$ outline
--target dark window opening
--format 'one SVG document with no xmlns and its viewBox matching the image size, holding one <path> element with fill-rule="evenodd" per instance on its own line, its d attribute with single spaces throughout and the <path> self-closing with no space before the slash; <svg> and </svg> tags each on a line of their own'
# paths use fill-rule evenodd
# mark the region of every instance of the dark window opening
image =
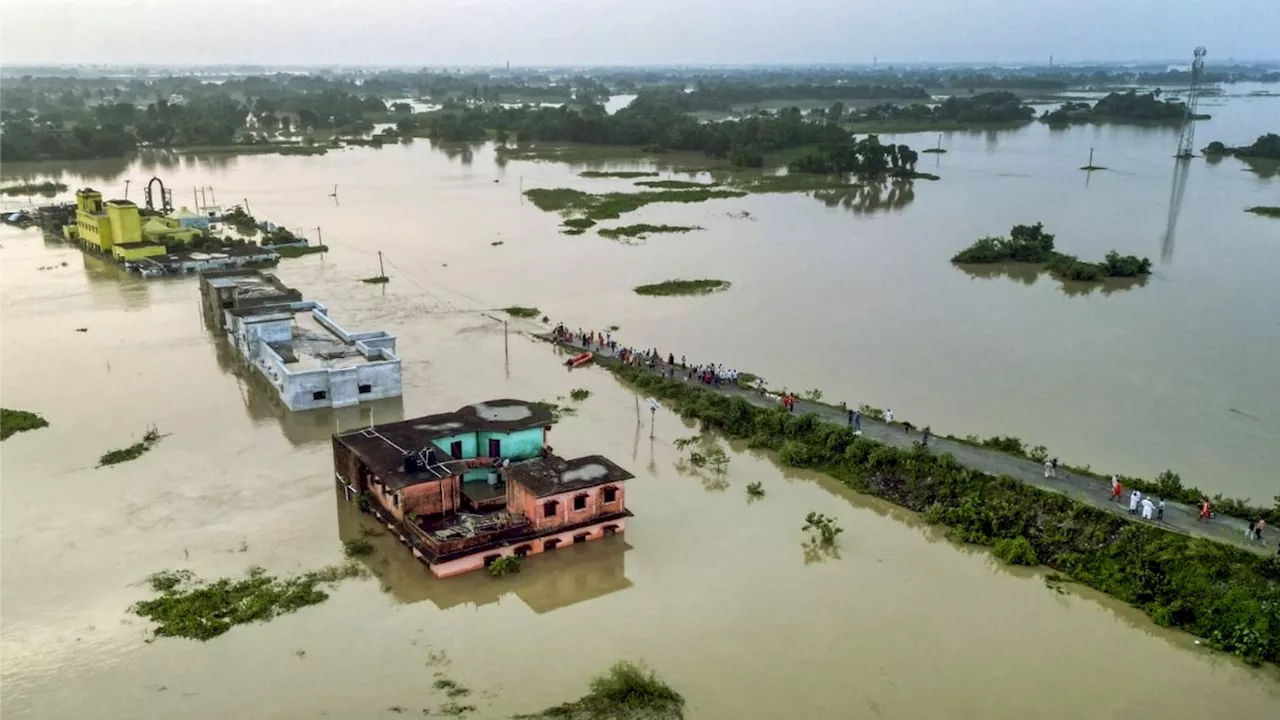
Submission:
<svg viewBox="0 0 1280 720">
<path fill-rule="evenodd" d="M 551 551 L 556 549 L 561 542 L 561 540 L 557 538 L 544 541 L 543 546 L 544 551 Z"/>
<path fill-rule="evenodd" d="M 313 401 L 319 401 L 327 399 L 327 391 L 316 391 L 312 393 Z"/>
<path fill-rule="evenodd" d="M 603 501 L 606 503 L 611 503 L 616 501 L 617 497 L 617 488 L 613 487 L 608 487 L 603 490 Z"/>
<path fill-rule="evenodd" d="M 581 533 L 573 536 L 573 543 L 578 544 L 585 543 L 589 537 L 589 533 Z"/>
<path fill-rule="evenodd" d="M 558 502 L 554 501 L 544 503 L 543 509 L 544 517 L 556 517 Z"/>
<path fill-rule="evenodd" d="M 585 510 L 587 506 L 587 495 L 579 495 L 574 497 L 573 504 L 574 510 Z"/>
<path fill-rule="evenodd" d="M 367 394 L 372 392 L 372 388 L 371 384 L 360 384 L 358 387 L 358 392 L 361 394 Z"/>
<path fill-rule="evenodd" d="M 607 525 L 602 528 L 603 534 L 607 536 L 611 536 L 616 534 L 618 530 L 618 525 Z"/>
<path fill-rule="evenodd" d="M 528 555 L 532 552 L 532 545 L 523 545 L 518 547 L 514 551 L 514 555 L 518 557 L 524 557 Z"/>
<path fill-rule="evenodd" d="M 488 442 L 488 456 L 492 458 L 497 458 L 501 456 L 501 439 L 491 438 Z"/>
<path fill-rule="evenodd" d="M 463 459 L 463 445 L 461 441 L 454 441 L 450 447 L 450 455 L 456 459 Z"/>
<path fill-rule="evenodd" d="M 501 557 L 501 555 L 497 554 L 489 555 L 484 557 L 484 567 L 488 568 L 490 565 Z"/>
</svg>

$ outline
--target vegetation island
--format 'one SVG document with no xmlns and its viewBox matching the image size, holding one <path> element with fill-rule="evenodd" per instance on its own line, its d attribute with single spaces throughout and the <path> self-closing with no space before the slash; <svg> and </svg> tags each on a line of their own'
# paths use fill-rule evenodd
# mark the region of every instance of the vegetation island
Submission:
<svg viewBox="0 0 1280 720">
<path fill-rule="evenodd" d="M 17 433 L 31 431 L 43 428 L 49 425 L 48 421 L 38 414 L 28 411 L 6 408 L 0 408 L 0 440 L 6 439 Z"/>
<path fill-rule="evenodd" d="M 1038 118 L 1041 122 L 1051 125 L 1063 125 L 1093 123 L 1178 123 L 1183 121 L 1186 115 L 1186 105 L 1175 97 L 1160 101 L 1160 90 L 1141 94 L 1131 90 L 1126 92 L 1112 92 L 1092 105 L 1087 102 L 1067 102 L 1054 110 L 1045 112 Z M 1198 114 L 1192 117 L 1197 120 L 1209 119 L 1210 115 Z"/>
<path fill-rule="evenodd" d="M 1241 158 L 1251 158 L 1280 160 L 1280 134 L 1269 133 L 1258 137 L 1251 145 L 1239 147 L 1229 147 L 1219 141 L 1213 141 L 1202 150 L 1206 156 L 1213 156 L 1230 155 Z"/>
<path fill-rule="evenodd" d="M 726 290 L 732 285 L 728 281 L 712 279 L 703 279 L 691 280 L 675 279 L 653 284 L 642 285 L 634 288 L 635 294 L 651 296 L 679 296 L 704 295 Z"/>
<path fill-rule="evenodd" d="M 1054 235 L 1044 232 L 1042 222 L 1034 225 L 1014 225 L 1008 237 L 984 237 L 954 256 L 951 261 L 956 264 L 991 264 L 1013 262 L 1039 265 L 1057 279 L 1084 282 L 1097 282 L 1107 278 L 1134 278 L 1149 275 L 1151 270 L 1151 260 L 1128 255 L 1122 256 L 1114 250 L 1106 255 L 1104 261 L 1099 263 L 1083 261 L 1074 256 L 1056 252 L 1054 248 Z"/>
</svg>

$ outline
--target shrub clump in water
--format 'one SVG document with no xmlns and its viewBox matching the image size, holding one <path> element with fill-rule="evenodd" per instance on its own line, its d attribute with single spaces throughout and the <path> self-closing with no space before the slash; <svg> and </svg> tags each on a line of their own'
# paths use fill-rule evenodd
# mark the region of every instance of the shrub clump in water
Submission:
<svg viewBox="0 0 1280 720">
<path fill-rule="evenodd" d="M 101 456 L 99 462 L 99 467 L 117 464 L 135 459 L 150 450 L 162 437 L 155 427 L 149 427 L 142 440 L 126 448 L 109 451 Z"/>
<path fill-rule="evenodd" d="M 703 295 L 726 290 L 732 285 L 729 281 L 710 279 L 687 280 L 675 279 L 660 283 L 637 286 L 633 289 L 638 295 L 657 296 Z"/>
<path fill-rule="evenodd" d="M 0 408 L 0 440 L 4 440 L 17 433 L 34 430 L 46 427 L 50 424 L 40 415 L 28 411 Z"/>
<path fill-rule="evenodd" d="M 514 317 L 528 319 L 538 317 L 540 313 L 539 309 L 532 307 L 513 306 L 504 309 L 504 312 Z"/>
<path fill-rule="evenodd" d="M 549 708 L 537 714 L 514 716 L 519 720 L 606 720 L 638 718 L 657 720 L 679 720 L 683 718 L 684 698 L 643 665 L 627 661 L 621 661 L 612 666 L 608 671 L 592 680 L 589 693 L 578 700 Z"/>
<path fill-rule="evenodd" d="M 158 623 L 155 635 L 186 638 L 207 641 L 228 631 L 235 625 L 266 621 L 324 601 L 329 595 L 320 588 L 346 578 L 363 576 L 364 571 L 354 564 L 349 563 L 282 579 L 271 576 L 261 567 L 252 567 L 242 580 L 222 579 L 206 585 L 187 570 L 159 572 L 147 578 L 152 589 L 161 593 L 160 597 L 136 603 L 130 611 Z"/>
</svg>

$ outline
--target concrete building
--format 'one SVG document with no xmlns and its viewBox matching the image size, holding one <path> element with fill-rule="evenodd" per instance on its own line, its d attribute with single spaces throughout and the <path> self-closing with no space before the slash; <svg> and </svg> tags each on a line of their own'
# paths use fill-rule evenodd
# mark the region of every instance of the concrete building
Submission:
<svg viewBox="0 0 1280 720">
<path fill-rule="evenodd" d="M 280 257 L 273 249 L 248 244 L 221 248 L 216 250 L 196 250 L 168 253 L 152 256 L 128 266 L 146 277 L 227 271 L 235 271 L 253 273 L 259 268 L 276 264 Z"/>
<path fill-rule="evenodd" d="M 361 506 L 379 517 L 433 574 L 443 578 L 483 568 L 504 555 L 521 557 L 622 532 L 631 513 L 625 507 L 625 482 L 634 476 L 598 454 L 568 461 L 553 454 L 544 441 L 552 423 L 550 412 L 538 404 L 505 398 L 466 406 L 456 411 L 336 434 L 333 439 L 335 477 L 352 497 L 359 497 Z"/>
<path fill-rule="evenodd" d="M 255 271 L 209 274 L 201 276 L 202 299 L 208 315 L 214 317 L 213 327 L 223 332 L 240 357 L 266 378 L 289 409 L 294 411 L 357 405 L 362 402 L 398 397 L 402 394 L 401 360 L 395 355 L 395 337 L 384 331 L 349 332 L 329 317 L 327 308 L 318 302 L 302 300 L 300 294 L 271 276 Z"/>
<path fill-rule="evenodd" d="M 300 292 L 283 284 L 276 276 L 256 270 L 236 269 L 201 273 L 199 281 L 203 307 L 212 325 L 219 331 L 225 331 L 226 323 L 223 311 L 227 310 L 252 308 L 270 305 L 288 305 L 302 302 L 302 296 Z"/>
</svg>

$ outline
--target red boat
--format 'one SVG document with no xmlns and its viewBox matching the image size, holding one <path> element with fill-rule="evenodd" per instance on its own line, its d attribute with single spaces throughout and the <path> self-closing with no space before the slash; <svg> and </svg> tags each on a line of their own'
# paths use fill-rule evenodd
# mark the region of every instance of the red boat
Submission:
<svg viewBox="0 0 1280 720">
<path fill-rule="evenodd" d="M 575 367 L 579 367 L 592 361 L 593 357 L 593 353 L 589 352 L 582 352 L 565 361 L 565 365 L 572 368 Z"/>
</svg>

